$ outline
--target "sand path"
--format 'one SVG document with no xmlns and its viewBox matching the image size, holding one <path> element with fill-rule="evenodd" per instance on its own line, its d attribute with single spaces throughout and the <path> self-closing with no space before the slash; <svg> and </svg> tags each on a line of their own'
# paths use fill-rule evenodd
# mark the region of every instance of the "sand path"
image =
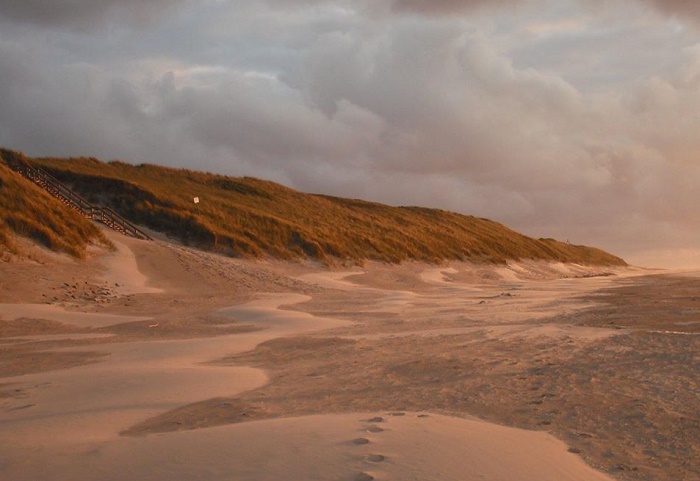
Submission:
<svg viewBox="0 0 700 481">
<path fill-rule="evenodd" d="M 254 368 L 211 365 L 207 362 L 249 350 L 268 339 L 345 326 L 347 322 L 282 308 L 311 299 L 301 294 L 265 294 L 253 301 L 217 312 L 265 329 L 256 332 L 201 339 L 137 342 L 92 346 L 90 350 L 109 354 L 102 362 L 65 370 L 21 376 L 9 380 L 32 388 L 30 398 L 5 400 L 0 405 L 0 477 L 5 480 L 169 480 L 173 479 L 222 480 L 334 479 L 345 480 L 396 479 L 445 480 L 600 481 L 612 479 L 590 469 L 562 443 L 546 434 L 501 427 L 479 421 L 413 413 L 397 416 L 380 413 L 314 416 L 258 422 L 135 438 L 121 437 L 117 433 L 144 419 L 185 404 L 223 396 L 232 396 L 265 384 L 266 373 Z M 494 293 L 446 282 L 441 272 L 426 272 L 422 278 L 440 288 L 461 291 L 463 296 L 357 287 L 345 278 L 353 273 L 319 273 L 305 279 L 331 288 L 371 290 L 383 296 L 374 308 L 388 312 L 465 308 Z M 123 293 L 159 293 L 139 271 L 129 246 L 120 242 L 117 251 L 107 262 L 106 280 L 119 283 Z M 119 322 L 121 317 L 74 313 L 25 305 L 1 306 L 3 315 L 9 318 L 37 316 L 83 327 Z M 547 305 L 563 292 L 580 288 L 563 283 L 552 291 L 529 289 L 528 310 Z M 503 319 L 515 322 L 521 317 L 507 315 L 513 308 L 504 301 L 498 311 Z M 513 284 L 512 289 L 523 289 L 523 284 Z M 123 316 L 120 322 L 130 322 L 134 319 Z"/>
</svg>

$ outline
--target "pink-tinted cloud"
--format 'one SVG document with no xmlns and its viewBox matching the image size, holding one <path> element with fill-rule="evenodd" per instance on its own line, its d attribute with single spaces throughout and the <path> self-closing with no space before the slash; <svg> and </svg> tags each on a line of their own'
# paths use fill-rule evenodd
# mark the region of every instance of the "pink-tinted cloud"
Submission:
<svg viewBox="0 0 700 481">
<path fill-rule="evenodd" d="M 695 18 L 696 20 L 700 19 L 700 3 L 696 0 L 643 0 L 653 5 L 662 11 L 679 16 L 680 17 L 689 16 Z"/>
</svg>

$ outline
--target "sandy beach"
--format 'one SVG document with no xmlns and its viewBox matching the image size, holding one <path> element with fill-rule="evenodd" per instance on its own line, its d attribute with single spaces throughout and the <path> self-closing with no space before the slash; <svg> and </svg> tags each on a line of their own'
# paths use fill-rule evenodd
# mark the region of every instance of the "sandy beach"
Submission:
<svg viewBox="0 0 700 481">
<path fill-rule="evenodd" d="M 113 252 L 94 251 L 86 262 L 37 251 L 37 259 L 0 265 L 0 480 L 43 480 L 437 480 L 604 481 L 617 480 L 692 481 L 700 478 L 700 273 L 598 268 L 522 261 L 505 265 L 448 264 L 441 266 L 413 263 L 396 266 L 374 263 L 328 269 L 313 264 L 230 259 L 161 241 L 146 242 L 107 233 L 118 248 Z"/>
</svg>

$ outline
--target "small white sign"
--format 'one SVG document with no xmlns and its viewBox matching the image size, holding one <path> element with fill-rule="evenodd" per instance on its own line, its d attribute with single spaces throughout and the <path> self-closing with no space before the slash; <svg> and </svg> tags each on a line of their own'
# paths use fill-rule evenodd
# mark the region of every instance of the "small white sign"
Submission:
<svg viewBox="0 0 700 481">
<path fill-rule="evenodd" d="M 194 197 L 194 203 L 197 204 L 200 202 L 199 197 Z"/>
</svg>

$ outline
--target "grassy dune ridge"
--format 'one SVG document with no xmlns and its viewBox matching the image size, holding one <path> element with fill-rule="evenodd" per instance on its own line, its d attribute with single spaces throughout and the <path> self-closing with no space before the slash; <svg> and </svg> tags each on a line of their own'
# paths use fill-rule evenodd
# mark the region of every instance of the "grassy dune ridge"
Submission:
<svg viewBox="0 0 700 481">
<path fill-rule="evenodd" d="M 66 253 L 79 258 L 84 257 L 88 245 L 93 242 L 110 245 L 99 228 L 31 182 L 21 177 L 7 167 L 7 162 L 23 157 L 13 152 L 0 149 L 0 259 L 7 258 L 8 254 L 23 255 L 24 253 L 16 241 L 16 236 L 25 237 L 52 250 Z"/>
<path fill-rule="evenodd" d="M 301 193 L 273 182 L 247 177 L 240 178 L 146 164 L 134 165 L 116 161 L 105 163 L 93 158 L 37 158 L 30 160 L 95 203 L 109 206 L 134 222 L 167 234 L 188 244 L 233 256 L 254 257 L 270 256 L 282 259 L 316 259 L 328 263 L 374 260 L 396 263 L 409 260 L 436 262 L 447 260 L 465 260 L 495 262 L 523 258 L 601 265 L 624 265 L 624 260 L 594 248 L 566 244 L 550 239 L 531 239 L 492 221 L 435 209 L 415 207 L 394 207 L 360 200 Z M 201 203 L 194 205 L 193 197 L 199 197 Z"/>
</svg>

